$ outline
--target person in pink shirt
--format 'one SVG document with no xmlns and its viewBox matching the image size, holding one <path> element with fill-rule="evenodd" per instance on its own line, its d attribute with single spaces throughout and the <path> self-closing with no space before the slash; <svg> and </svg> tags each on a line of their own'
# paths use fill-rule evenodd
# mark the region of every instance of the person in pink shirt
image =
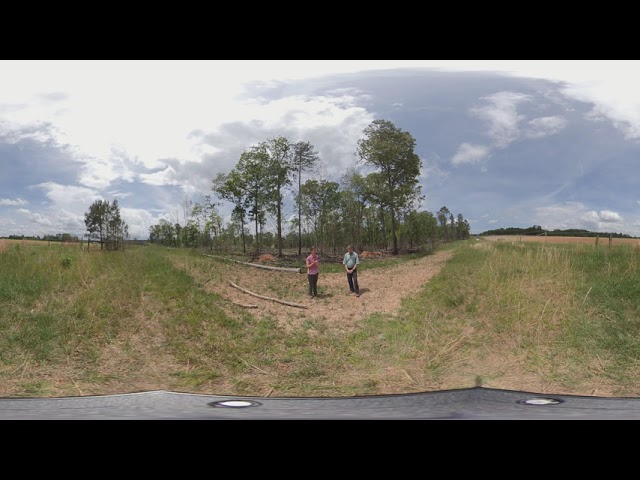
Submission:
<svg viewBox="0 0 640 480">
<path fill-rule="evenodd" d="M 310 255 L 306 259 L 306 264 L 308 276 L 309 288 L 309 294 L 311 298 L 317 297 L 317 285 L 319 273 L 319 257 L 318 259 L 316 248 L 312 247 L 310 251 Z"/>
</svg>

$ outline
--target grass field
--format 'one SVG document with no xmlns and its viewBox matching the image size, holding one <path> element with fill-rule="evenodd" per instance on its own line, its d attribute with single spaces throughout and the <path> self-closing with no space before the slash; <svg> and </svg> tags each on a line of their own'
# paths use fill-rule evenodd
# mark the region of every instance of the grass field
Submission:
<svg viewBox="0 0 640 480">
<path fill-rule="evenodd" d="M 575 237 L 553 236 L 498 235 L 486 236 L 482 238 L 492 241 L 509 242 L 519 242 L 524 241 L 528 242 L 566 244 L 579 244 L 604 246 L 608 246 L 609 242 L 608 237 Z M 622 238 L 612 238 L 612 245 L 640 245 L 640 239 Z"/>
<path fill-rule="evenodd" d="M 406 296 L 397 310 L 366 314 L 346 327 L 339 322 L 329 322 L 304 310 L 292 310 L 290 322 L 261 309 L 248 310 L 230 305 L 213 287 L 228 281 L 235 268 L 186 250 L 139 246 L 122 252 L 88 252 L 57 245 L 45 248 L 21 244 L 4 244 L 0 252 L 0 396 L 49 396 L 118 393 L 155 389 L 223 394 L 287 396 L 330 396 L 399 393 L 477 385 L 548 392 L 594 395 L 640 395 L 640 251 L 628 245 L 597 249 L 589 245 L 496 242 L 472 240 L 445 246 L 453 255 L 440 272 L 414 294 Z M 427 255 L 364 262 L 362 267 L 390 273 L 431 261 Z M 315 308 L 329 308 L 346 300 L 338 296 L 324 298 Z M 297 295 L 295 288 L 287 292 L 282 281 L 274 286 L 273 295 Z M 252 269 L 251 276 L 263 276 L 268 283 L 271 273 Z M 384 297 L 385 290 L 369 294 Z"/>
</svg>

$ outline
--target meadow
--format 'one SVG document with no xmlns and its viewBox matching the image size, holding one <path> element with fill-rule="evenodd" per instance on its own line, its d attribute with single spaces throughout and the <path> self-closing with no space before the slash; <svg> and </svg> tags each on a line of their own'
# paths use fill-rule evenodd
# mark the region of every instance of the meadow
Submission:
<svg viewBox="0 0 640 480">
<path fill-rule="evenodd" d="M 446 245 L 433 254 L 363 261 L 360 274 L 362 286 L 367 288 L 357 305 L 345 290 L 346 282 L 338 268 L 331 266 L 321 277 L 321 297 L 313 304 L 306 297 L 305 275 L 269 272 L 213 260 L 191 250 L 136 246 L 121 252 L 86 251 L 61 245 L 47 246 L 4 242 L 0 247 L 0 396 L 56 396 L 119 393 L 158 389 L 227 395 L 292 396 L 335 396 L 401 393 L 479 385 L 541 392 L 633 396 L 640 395 L 640 249 L 627 244 L 596 248 L 589 244 L 564 244 L 469 240 Z M 274 297 L 307 303 L 310 309 L 294 309 L 245 296 L 245 303 L 257 303 L 259 308 L 249 310 L 235 305 L 227 284 L 230 279 Z M 401 283 L 410 274 L 420 281 Z"/>
<path fill-rule="evenodd" d="M 609 245 L 609 240 L 607 236 L 599 237 L 576 237 L 554 236 L 545 236 L 541 235 L 535 236 L 523 235 L 495 235 L 482 237 L 490 241 L 513 242 L 523 242 L 521 241 L 540 243 L 569 244 L 578 244 L 591 245 L 600 247 Z M 611 245 L 640 245 L 640 239 L 630 238 L 611 238 Z"/>
</svg>

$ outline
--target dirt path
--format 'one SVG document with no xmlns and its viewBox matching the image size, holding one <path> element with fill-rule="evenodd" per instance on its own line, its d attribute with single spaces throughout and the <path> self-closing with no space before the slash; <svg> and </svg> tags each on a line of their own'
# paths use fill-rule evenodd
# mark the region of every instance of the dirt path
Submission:
<svg viewBox="0 0 640 480">
<path fill-rule="evenodd" d="M 359 298 L 350 295 L 345 273 L 323 274 L 321 268 L 318 286 L 320 296 L 311 300 L 308 295 L 308 285 L 306 275 L 278 272 L 267 272 L 249 267 L 228 265 L 221 262 L 216 262 L 215 270 L 224 278 L 256 293 L 307 305 L 309 309 L 297 309 L 250 296 L 230 286 L 227 281 L 209 281 L 205 287 L 234 302 L 259 305 L 257 309 L 244 311 L 257 315 L 271 315 L 284 325 L 292 325 L 307 320 L 320 320 L 337 327 L 349 329 L 366 316 L 373 313 L 393 313 L 399 309 L 402 299 L 418 292 L 424 284 L 437 274 L 452 255 L 450 251 L 442 251 L 435 254 L 387 268 L 367 269 L 366 260 L 360 265 L 358 278 L 361 294 Z M 228 304 L 228 312 L 237 314 L 242 308 Z"/>
</svg>

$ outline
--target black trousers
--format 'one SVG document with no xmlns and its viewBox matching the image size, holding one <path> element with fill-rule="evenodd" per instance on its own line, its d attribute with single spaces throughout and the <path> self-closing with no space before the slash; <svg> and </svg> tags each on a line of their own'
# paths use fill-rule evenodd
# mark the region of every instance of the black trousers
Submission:
<svg viewBox="0 0 640 480">
<path fill-rule="evenodd" d="M 318 295 L 317 290 L 317 285 L 319 274 L 315 274 L 315 275 L 308 274 L 309 288 L 309 295 L 313 296 L 317 296 Z"/>
<path fill-rule="evenodd" d="M 347 277 L 349 285 L 350 291 L 359 294 L 359 287 L 357 277 L 357 269 L 352 271 L 352 273 L 347 273 Z"/>
</svg>

